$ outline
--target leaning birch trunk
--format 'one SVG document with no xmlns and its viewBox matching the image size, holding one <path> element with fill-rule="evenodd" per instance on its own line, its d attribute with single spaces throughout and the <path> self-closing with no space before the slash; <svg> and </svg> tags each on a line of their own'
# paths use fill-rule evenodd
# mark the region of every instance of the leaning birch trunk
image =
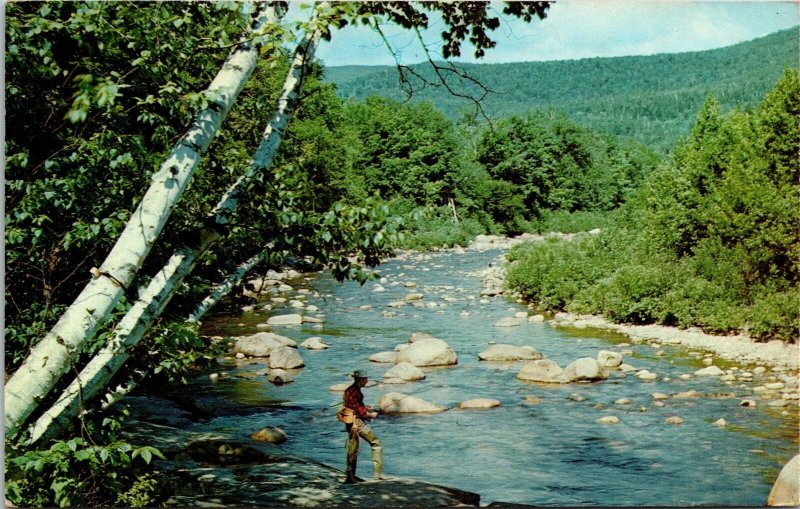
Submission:
<svg viewBox="0 0 800 509">
<path fill-rule="evenodd" d="M 153 279 L 115 329 L 111 342 L 95 356 L 52 406 L 34 423 L 29 444 L 45 436 L 52 436 L 70 418 L 76 415 L 83 401 L 92 397 L 105 387 L 112 377 L 129 357 L 128 350 L 139 341 L 155 319 L 159 316 L 177 288 L 191 271 L 200 255 L 215 241 L 221 237 L 223 228 L 216 226 L 202 230 L 199 235 L 199 245 L 193 248 L 185 247 L 172 256 L 165 266 Z M 304 41 L 297 47 L 274 114 L 263 135 L 254 157 L 246 172 L 229 188 L 216 208 L 211 222 L 221 226 L 227 224 L 230 216 L 238 207 L 237 197 L 243 186 L 259 172 L 270 167 L 279 146 L 282 135 L 291 117 L 292 112 L 304 74 L 313 57 L 320 35 L 319 29 L 307 34 Z"/>
<path fill-rule="evenodd" d="M 194 173 L 201 156 L 208 147 L 235 100 L 252 74 L 258 58 L 260 45 L 251 42 L 247 39 L 263 31 L 267 24 L 274 24 L 282 14 L 282 10 L 273 3 L 261 2 L 258 13 L 241 43 L 231 53 L 205 92 L 210 106 L 197 115 L 194 122 L 173 149 L 158 171 L 153 175 L 151 184 L 114 247 L 98 270 L 92 270 L 94 276 L 53 328 L 33 349 L 28 357 L 7 383 L 4 392 L 5 399 L 4 420 L 7 438 L 15 435 L 21 426 L 65 372 L 69 370 L 74 355 L 80 352 L 85 342 L 107 321 L 111 311 L 132 281 Z"/>
<path fill-rule="evenodd" d="M 222 282 L 214 286 L 208 296 L 201 301 L 187 320 L 187 323 L 198 324 L 207 311 L 215 305 L 237 285 L 241 282 L 246 275 L 259 263 L 264 259 L 269 252 L 270 246 L 249 259 L 242 264 L 227 278 Z"/>
<path fill-rule="evenodd" d="M 198 324 L 207 311 L 215 305 L 233 289 L 236 285 L 240 283 L 249 272 L 264 259 L 269 252 L 271 246 L 267 246 L 267 248 L 249 259 L 242 264 L 222 282 L 214 286 L 209 294 L 196 308 L 186 321 L 187 323 Z M 118 386 L 112 390 L 106 392 L 105 399 L 101 404 L 102 408 L 106 409 L 116 403 L 135 389 L 138 384 L 138 382 L 132 378 L 125 383 Z M 48 436 L 48 431 L 42 436 Z"/>
</svg>

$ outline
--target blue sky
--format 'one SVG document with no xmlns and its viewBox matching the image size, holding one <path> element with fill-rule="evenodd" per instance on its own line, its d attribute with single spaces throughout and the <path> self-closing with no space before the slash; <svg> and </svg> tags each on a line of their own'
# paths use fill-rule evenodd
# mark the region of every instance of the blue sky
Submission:
<svg viewBox="0 0 800 509">
<path fill-rule="evenodd" d="M 800 20 L 800 4 L 793 2 L 755 1 L 731 1 L 629 0 L 562 0 L 551 7 L 547 19 L 527 24 L 515 19 L 505 19 L 499 6 L 496 10 L 501 19 L 501 27 L 493 33 L 498 47 L 488 51 L 483 61 L 488 63 L 555 60 L 695 51 L 725 46 L 748 40 L 797 25 Z M 347 27 L 333 34 L 332 41 L 321 45 L 316 55 L 327 65 L 393 65 L 394 58 L 375 34 L 366 27 Z M 398 28 L 387 26 L 386 31 L 403 64 L 418 63 L 424 55 L 414 37 Z M 434 50 L 438 50 L 437 39 L 442 26 L 435 22 L 423 36 Z M 471 51 L 465 50 L 460 61 L 472 62 Z"/>
</svg>

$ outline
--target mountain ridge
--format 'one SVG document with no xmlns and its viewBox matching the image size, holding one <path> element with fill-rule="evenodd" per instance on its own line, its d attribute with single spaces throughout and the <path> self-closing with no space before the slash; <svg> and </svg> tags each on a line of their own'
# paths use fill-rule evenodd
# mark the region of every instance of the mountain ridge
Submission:
<svg viewBox="0 0 800 509">
<path fill-rule="evenodd" d="M 500 118 L 529 111 L 554 109 L 565 112 L 575 121 L 602 132 L 636 139 L 662 152 L 670 150 L 678 139 L 687 134 L 698 110 L 709 94 L 716 95 L 724 109 L 755 107 L 787 67 L 798 68 L 800 39 L 797 26 L 762 37 L 721 48 L 699 51 L 650 55 L 606 57 L 587 57 L 582 59 L 482 64 L 457 64 L 494 92 L 484 101 L 483 106 L 490 118 Z M 340 66 L 325 68 L 326 81 L 336 84 L 339 97 L 361 100 L 373 94 L 400 100 L 407 98 L 398 85 L 397 69 L 393 66 Z M 469 102 L 455 97 L 443 90 L 428 88 L 415 92 L 413 101 L 430 101 L 451 118 L 455 119 L 475 109 Z M 467 93 L 476 89 L 467 82 L 455 79 L 450 84 Z M 428 64 L 410 66 L 423 75 L 432 76 Z"/>
</svg>

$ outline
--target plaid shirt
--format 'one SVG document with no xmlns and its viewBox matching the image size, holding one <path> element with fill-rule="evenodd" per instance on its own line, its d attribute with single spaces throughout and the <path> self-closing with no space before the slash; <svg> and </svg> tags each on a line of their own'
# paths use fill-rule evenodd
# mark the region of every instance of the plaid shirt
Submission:
<svg viewBox="0 0 800 509">
<path fill-rule="evenodd" d="M 355 382 L 345 390 L 343 400 L 343 405 L 348 408 L 354 410 L 358 417 L 364 420 L 369 412 L 363 403 L 363 395 L 359 386 Z"/>
</svg>

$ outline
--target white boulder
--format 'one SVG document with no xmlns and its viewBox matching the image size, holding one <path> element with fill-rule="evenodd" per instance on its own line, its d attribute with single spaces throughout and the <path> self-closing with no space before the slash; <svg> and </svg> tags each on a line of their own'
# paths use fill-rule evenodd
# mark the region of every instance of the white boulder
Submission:
<svg viewBox="0 0 800 509">
<path fill-rule="evenodd" d="M 299 314 L 288 314 L 284 315 L 278 315 L 270 317 L 267 322 L 269 326 L 280 325 L 300 325 L 303 321 L 303 317 Z"/>
<path fill-rule="evenodd" d="M 287 436 L 283 429 L 276 427 L 267 427 L 252 434 L 251 439 L 259 442 L 276 443 L 286 442 Z"/>
<path fill-rule="evenodd" d="M 425 379 L 425 373 L 415 366 L 407 362 L 400 362 L 384 374 L 383 377 L 385 383 L 396 383 L 394 380 L 400 381 L 401 383 L 405 382 L 414 381 Z"/>
<path fill-rule="evenodd" d="M 445 341 L 435 338 L 428 338 L 411 344 L 397 353 L 395 361 L 398 364 L 403 362 L 407 362 L 415 366 L 428 366 L 451 365 L 458 364 L 457 355 L 453 350 Z"/>
<path fill-rule="evenodd" d="M 507 344 L 495 344 L 478 354 L 479 360 L 494 361 L 506 361 L 529 360 L 543 359 L 543 355 L 531 346 L 519 346 Z"/>
<path fill-rule="evenodd" d="M 308 338 L 308 339 L 301 343 L 300 347 L 301 346 L 307 349 L 314 350 L 321 350 L 329 348 L 329 345 L 323 342 L 320 337 L 315 337 Z"/>
<path fill-rule="evenodd" d="M 234 348 L 235 352 L 254 357 L 268 357 L 275 349 L 286 346 L 291 347 L 297 347 L 296 342 L 286 337 L 270 332 L 261 332 L 249 336 L 237 338 Z"/>
<path fill-rule="evenodd" d="M 503 317 L 493 325 L 496 327 L 514 327 L 520 325 L 520 320 L 516 318 L 512 317 Z"/>
<path fill-rule="evenodd" d="M 293 379 L 285 370 L 276 368 L 270 370 L 267 378 L 269 382 L 279 385 L 292 382 Z"/>
<path fill-rule="evenodd" d="M 297 350 L 289 347 L 279 347 L 271 352 L 269 365 L 270 369 L 276 368 L 285 369 L 292 369 L 302 367 L 304 366 L 304 362 Z"/>
<path fill-rule="evenodd" d="M 657 379 L 657 375 L 654 373 L 650 372 L 647 370 L 641 370 L 636 375 L 640 380 L 645 381 L 654 381 Z"/>
<path fill-rule="evenodd" d="M 723 370 L 716 366 L 708 366 L 710 367 L 703 368 L 694 372 L 695 376 L 720 376 L 725 374 Z"/>
<path fill-rule="evenodd" d="M 399 393 L 390 393 L 383 394 L 378 403 L 381 412 L 386 414 L 401 413 L 439 413 L 448 409 L 445 407 L 428 402 L 416 397 Z"/>
<path fill-rule="evenodd" d="M 499 400 L 487 398 L 476 398 L 459 403 L 459 409 L 485 409 L 497 407 L 501 406 L 501 402 Z"/>
<path fill-rule="evenodd" d="M 614 368 L 620 366 L 622 363 L 623 357 L 620 353 L 606 350 L 599 350 L 597 357 L 597 361 L 603 366 L 609 368 Z"/>
<path fill-rule="evenodd" d="M 770 492 L 767 502 L 767 506 L 791 506 L 795 507 L 800 506 L 800 455 L 795 455 L 782 469 Z"/>
<path fill-rule="evenodd" d="M 548 359 L 539 359 L 526 364 L 518 374 L 517 378 L 521 380 L 546 383 L 562 383 L 562 377 L 563 371 L 561 367 L 553 361 Z"/>
<path fill-rule="evenodd" d="M 410 336 L 408 340 L 408 343 L 413 343 L 424 340 L 429 339 L 438 339 L 433 336 L 427 333 L 421 332 L 415 332 L 410 335 Z"/>
<path fill-rule="evenodd" d="M 588 382 L 602 380 L 608 378 L 608 372 L 597 360 L 593 358 L 586 357 L 578 359 L 570 364 L 565 368 L 562 377 L 568 382 Z"/>
<path fill-rule="evenodd" d="M 379 352 L 370 356 L 369 356 L 368 360 L 372 362 L 379 363 L 395 363 L 396 357 L 396 351 L 386 351 L 384 352 Z"/>
</svg>

